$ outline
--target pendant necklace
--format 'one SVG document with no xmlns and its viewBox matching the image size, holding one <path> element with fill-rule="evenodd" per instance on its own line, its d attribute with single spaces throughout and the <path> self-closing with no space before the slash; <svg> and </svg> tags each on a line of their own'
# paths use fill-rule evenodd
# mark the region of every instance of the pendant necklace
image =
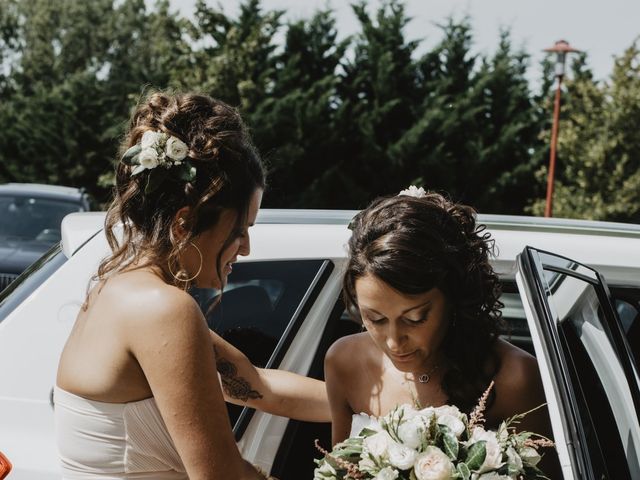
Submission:
<svg viewBox="0 0 640 480">
<path fill-rule="evenodd" d="M 431 370 L 426 373 L 421 374 L 418 378 L 419 383 L 425 384 L 429 382 L 431 378 L 431 375 L 440 367 L 437 363 Z"/>
</svg>

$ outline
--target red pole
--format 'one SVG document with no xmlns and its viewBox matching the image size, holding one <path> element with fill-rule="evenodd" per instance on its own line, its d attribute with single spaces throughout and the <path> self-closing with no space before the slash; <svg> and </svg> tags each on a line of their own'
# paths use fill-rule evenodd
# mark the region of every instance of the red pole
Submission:
<svg viewBox="0 0 640 480">
<path fill-rule="evenodd" d="M 558 82 L 555 96 L 554 107 L 552 130 L 551 138 L 550 155 L 546 201 L 544 216 L 547 217 L 552 217 L 552 208 L 555 168 L 556 152 L 559 123 L 560 102 L 561 92 L 562 75 L 558 75 Z"/>
</svg>

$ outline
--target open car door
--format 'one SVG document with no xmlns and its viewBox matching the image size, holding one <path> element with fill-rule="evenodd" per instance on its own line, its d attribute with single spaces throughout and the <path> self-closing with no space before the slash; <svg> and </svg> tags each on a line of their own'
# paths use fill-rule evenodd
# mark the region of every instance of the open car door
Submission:
<svg viewBox="0 0 640 480">
<path fill-rule="evenodd" d="M 565 479 L 597 479 L 624 480 L 640 479 L 640 396 L 638 371 L 605 282 L 598 272 L 575 261 L 527 246 L 518 257 L 516 279 L 526 314 L 543 382 L 557 448 Z"/>
</svg>

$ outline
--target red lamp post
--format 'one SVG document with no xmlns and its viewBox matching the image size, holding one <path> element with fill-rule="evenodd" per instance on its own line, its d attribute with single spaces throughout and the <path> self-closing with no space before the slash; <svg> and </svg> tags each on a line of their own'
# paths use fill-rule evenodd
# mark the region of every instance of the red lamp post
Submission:
<svg viewBox="0 0 640 480">
<path fill-rule="evenodd" d="M 561 88 L 562 81 L 565 73 L 565 62 L 567 53 L 579 52 L 581 51 L 571 47 L 565 40 L 559 40 L 551 47 L 543 50 L 546 52 L 556 53 L 555 74 L 557 78 L 557 86 L 555 96 L 553 117 L 550 152 L 549 169 L 548 173 L 546 201 L 544 217 L 552 217 L 552 209 L 556 154 L 559 123 Z"/>
</svg>

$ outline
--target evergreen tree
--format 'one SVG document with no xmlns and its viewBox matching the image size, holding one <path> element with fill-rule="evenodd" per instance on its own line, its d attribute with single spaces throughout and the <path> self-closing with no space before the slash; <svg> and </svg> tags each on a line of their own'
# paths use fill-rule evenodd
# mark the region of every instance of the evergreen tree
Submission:
<svg viewBox="0 0 640 480">
<path fill-rule="evenodd" d="M 615 60 L 614 70 L 609 82 L 596 82 L 586 65 L 585 54 L 579 57 L 573 62 L 571 79 L 567 81 L 563 101 L 558 140 L 557 173 L 554 188 L 553 215 L 560 217 L 639 222 L 640 217 L 640 134 L 640 51 L 636 42 Z M 545 199 L 537 199 L 531 206 L 532 213 L 540 214 L 544 211 Z M 539 173 L 540 180 L 546 179 L 548 167 L 544 166 Z"/>
<path fill-rule="evenodd" d="M 330 10 L 315 12 L 311 19 L 288 23 L 283 51 L 276 58 L 272 92 L 261 101 L 256 111 L 249 116 L 258 148 L 267 154 L 270 165 L 270 192 L 266 200 L 267 205 L 287 207 L 327 207 L 335 188 L 335 181 L 342 175 L 335 162 L 336 146 L 339 140 L 339 132 L 335 127 L 338 78 L 336 74 L 349 41 L 338 41 L 334 17 Z"/>
</svg>

